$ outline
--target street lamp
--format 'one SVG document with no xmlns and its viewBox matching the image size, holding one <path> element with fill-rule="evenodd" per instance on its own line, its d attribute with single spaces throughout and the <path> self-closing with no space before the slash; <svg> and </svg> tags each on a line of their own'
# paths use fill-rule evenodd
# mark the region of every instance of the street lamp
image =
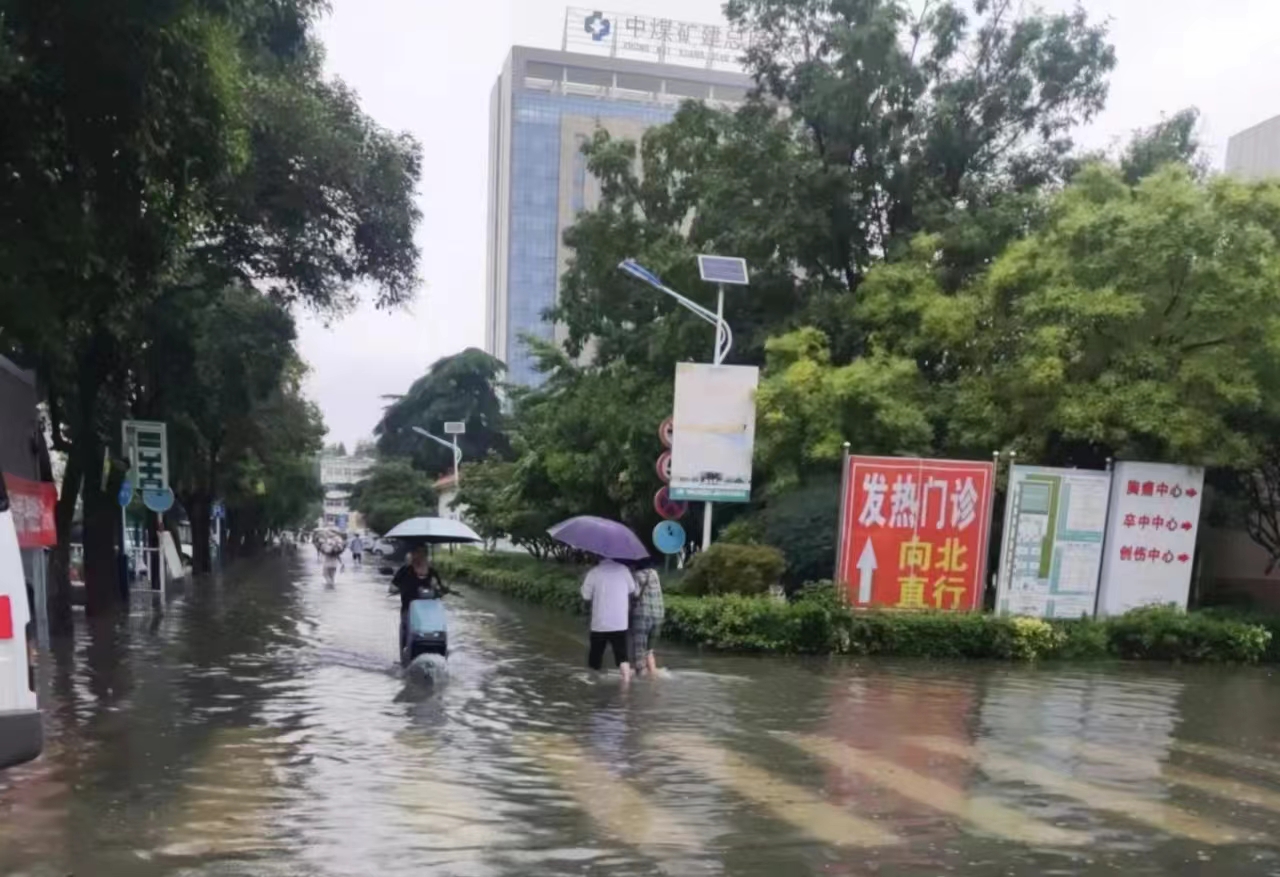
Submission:
<svg viewBox="0 0 1280 877">
<path fill-rule="evenodd" d="M 746 261 L 739 258 L 699 255 L 698 260 L 701 279 L 717 283 L 717 308 L 714 312 L 665 285 L 656 275 L 632 259 L 627 259 L 618 264 L 618 268 L 676 300 L 681 305 L 716 328 L 716 334 L 713 365 L 720 366 L 732 347 L 733 335 L 729 325 L 724 318 L 724 284 L 747 285 Z M 711 542 L 713 503 L 707 500 L 704 505 L 702 549 L 706 551 Z"/>
<path fill-rule="evenodd" d="M 631 258 L 619 263 L 618 268 L 669 296 L 705 321 L 716 327 L 716 342 L 713 359 L 714 365 L 720 365 L 731 348 L 733 338 L 731 329 L 723 317 L 724 291 L 722 283 L 718 288 L 717 310 L 713 312 L 707 308 L 668 287 L 654 274 Z"/>
<path fill-rule="evenodd" d="M 460 479 L 459 468 L 463 453 L 457 443 L 457 437 L 458 431 L 452 431 L 453 437 L 452 442 L 443 439 L 418 426 L 411 426 L 412 430 L 420 435 L 432 440 L 452 451 L 454 464 L 455 489 L 460 489 Z M 455 425 L 452 423 L 446 423 L 446 429 Z"/>
</svg>

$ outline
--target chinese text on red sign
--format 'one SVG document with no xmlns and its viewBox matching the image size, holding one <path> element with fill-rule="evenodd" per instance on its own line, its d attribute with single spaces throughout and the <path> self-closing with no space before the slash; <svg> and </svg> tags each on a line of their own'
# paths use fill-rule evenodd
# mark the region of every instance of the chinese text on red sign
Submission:
<svg viewBox="0 0 1280 877">
<path fill-rule="evenodd" d="M 994 468 L 992 463 L 855 456 L 850 460 L 848 482 L 844 487 L 844 523 L 838 577 L 846 584 L 849 602 L 855 605 L 924 609 L 970 610 L 979 606 L 984 582 Z"/>
</svg>

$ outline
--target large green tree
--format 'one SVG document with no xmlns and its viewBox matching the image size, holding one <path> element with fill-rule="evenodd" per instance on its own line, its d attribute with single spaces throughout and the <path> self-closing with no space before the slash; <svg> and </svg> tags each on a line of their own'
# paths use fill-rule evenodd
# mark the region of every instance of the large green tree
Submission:
<svg viewBox="0 0 1280 877">
<path fill-rule="evenodd" d="M 353 489 L 350 502 L 353 508 L 363 516 L 369 528 L 378 533 L 385 533 L 399 523 L 409 518 L 435 515 L 437 511 L 437 497 L 431 477 L 412 466 L 408 460 L 399 458 L 380 459 Z"/>
<path fill-rule="evenodd" d="M 222 486 L 227 508 L 228 550 L 231 555 L 254 551 L 273 533 L 306 525 L 315 519 L 317 506 L 323 498 L 315 458 L 322 448 L 325 427 L 318 408 L 303 396 L 301 385 L 307 369 L 298 359 L 290 360 L 271 393 L 255 405 L 248 417 L 238 419 L 227 435 L 226 470 Z"/>
<path fill-rule="evenodd" d="M 687 318 L 675 303 L 616 271 L 620 259 L 635 256 L 678 290 L 711 305 L 714 290 L 697 279 L 694 255 L 717 251 L 747 258 L 753 271 L 750 293 L 728 297 L 737 361 L 763 362 L 766 338 L 811 321 L 824 327 L 836 362 L 846 362 L 864 350 L 865 334 L 848 317 L 847 300 L 856 296 L 872 266 L 904 255 L 917 233 L 936 232 L 943 283 L 953 290 L 1027 229 L 1036 216 L 1040 189 L 1060 183 L 1072 165 L 1070 129 L 1101 109 L 1114 57 L 1102 27 L 1090 24 L 1083 14 L 1018 16 L 1009 2 L 977 2 L 970 14 L 949 3 L 930 4 L 918 18 L 897 0 L 735 0 L 726 7 L 731 20 L 759 34 L 747 58 L 762 93 L 733 113 L 687 104 L 671 124 L 648 131 L 639 147 L 598 133 L 588 148 L 589 168 L 601 182 L 602 203 L 579 218 L 565 239 L 574 249 L 555 314 L 567 327 L 570 352 L 591 348 L 600 361 L 618 359 L 667 372 L 675 359 L 707 356 L 706 328 Z"/>
<path fill-rule="evenodd" d="M 266 292 L 274 301 L 341 313 L 367 280 L 382 305 L 403 302 L 416 283 L 413 190 L 419 171 L 416 147 L 409 139 L 382 130 L 364 116 L 349 89 L 323 78 L 314 21 L 325 5 L 317 0 L 157 0 L 139 6 L 45 0 L 8 4 L 0 34 L 0 99 L 8 111 L 0 142 L 0 327 L 0 346 L 37 370 L 48 395 L 55 447 L 69 455 L 58 517 L 61 540 L 54 564 L 65 568 L 72 513 L 79 498 L 84 503 L 86 575 L 92 610 L 102 609 L 119 593 L 112 580 L 113 485 L 102 491 L 102 451 L 114 447 L 121 417 L 131 415 L 137 384 L 150 384 L 142 398 L 176 398 L 159 390 L 169 372 L 150 368 L 150 312 L 182 286 L 216 290 L 238 282 Z"/>
<path fill-rule="evenodd" d="M 476 348 L 468 348 L 460 353 L 442 358 L 432 364 L 426 374 L 414 381 L 405 394 L 394 399 L 375 428 L 379 454 L 409 457 L 416 467 L 436 477 L 453 471 L 453 456 L 451 451 L 414 431 L 415 426 L 443 438 L 443 424 L 450 421 L 465 423 L 466 432 L 457 439 L 466 460 L 482 460 L 491 453 L 507 455 L 511 449 L 504 431 L 502 408 L 498 396 L 498 385 L 505 368 L 500 361 Z"/>
</svg>

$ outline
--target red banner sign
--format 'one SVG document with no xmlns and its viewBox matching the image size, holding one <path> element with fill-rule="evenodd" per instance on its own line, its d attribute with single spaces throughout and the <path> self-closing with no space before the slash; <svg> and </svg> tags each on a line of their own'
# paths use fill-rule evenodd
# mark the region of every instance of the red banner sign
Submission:
<svg viewBox="0 0 1280 877">
<path fill-rule="evenodd" d="M 848 602 L 856 606 L 969 611 L 979 607 L 984 585 L 994 474 L 993 463 L 979 462 L 852 456 L 845 491 L 838 577 L 847 585 Z"/>
<path fill-rule="evenodd" d="M 3 477 L 8 494 L 20 548 L 49 547 L 57 543 L 55 516 L 57 497 L 55 485 L 47 482 L 35 482 L 6 473 Z"/>
</svg>

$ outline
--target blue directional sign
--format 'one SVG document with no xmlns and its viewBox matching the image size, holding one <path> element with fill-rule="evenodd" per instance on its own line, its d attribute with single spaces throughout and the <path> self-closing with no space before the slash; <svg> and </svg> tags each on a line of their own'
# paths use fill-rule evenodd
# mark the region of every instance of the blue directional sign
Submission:
<svg viewBox="0 0 1280 877">
<path fill-rule="evenodd" d="M 132 483 L 127 478 L 122 481 L 117 497 L 118 503 L 122 508 L 128 506 L 132 499 L 134 492 Z"/>
<path fill-rule="evenodd" d="M 683 526 L 676 521 L 668 520 L 658 524 L 653 531 L 653 543 L 658 550 L 664 554 L 676 554 L 683 550 L 686 542 L 686 535 Z"/>
</svg>

